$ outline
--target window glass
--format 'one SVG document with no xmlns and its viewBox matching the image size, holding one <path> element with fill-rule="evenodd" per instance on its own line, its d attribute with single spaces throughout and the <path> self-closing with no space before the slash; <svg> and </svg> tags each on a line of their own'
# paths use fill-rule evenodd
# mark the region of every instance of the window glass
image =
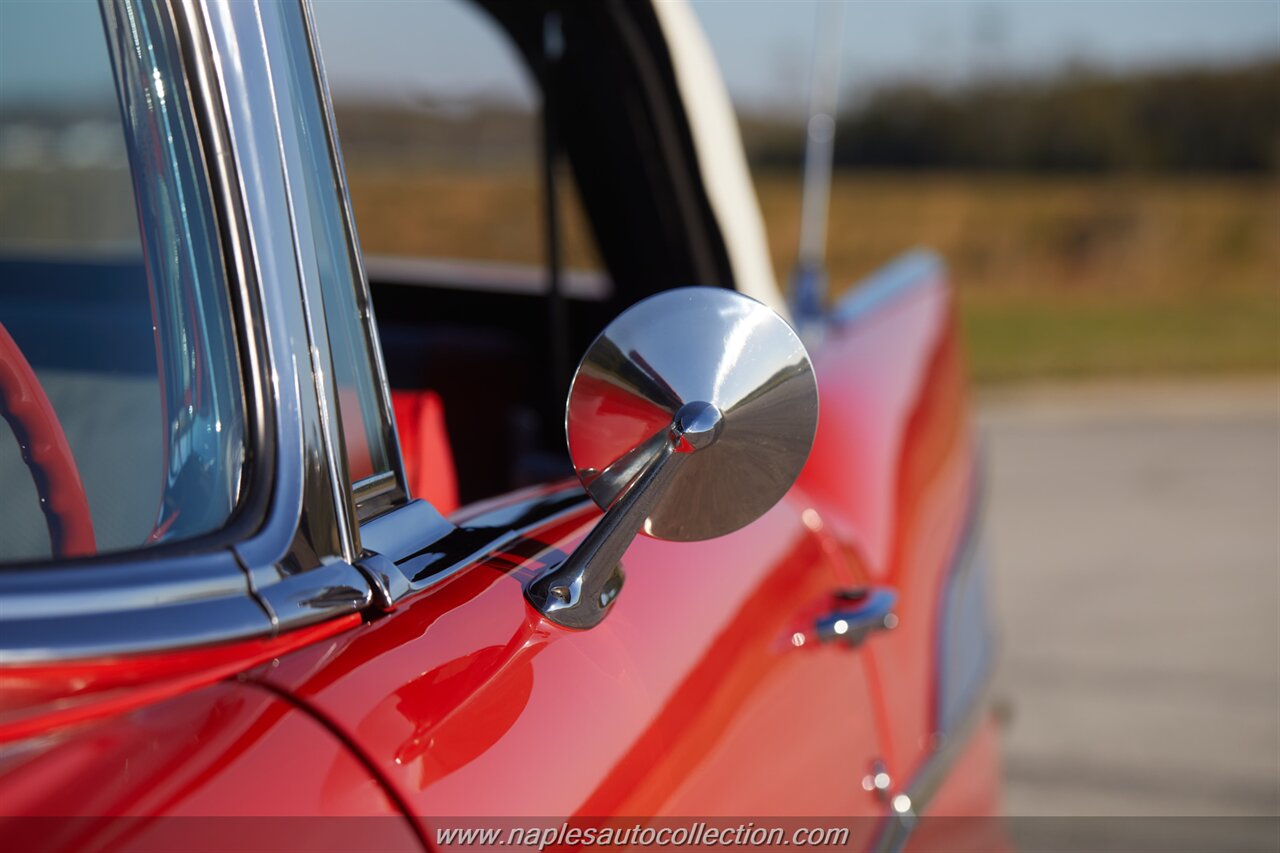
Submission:
<svg viewBox="0 0 1280 853">
<path fill-rule="evenodd" d="M 72 0 L 56 3 L 4 0 L 0 8 L 0 405 L 0 562 L 111 552 L 199 536 L 225 525 L 239 498 L 245 454 L 244 403 L 223 263 L 204 166 L 166 11 L 151 2 Z"/>
<path fill-rule="evenodd" d="M 494 5 L 460 0 L 412 3 L 389 0 L 323 0 L 312 5 L 318 47 L 333 104 L 345 172 L 377 317 L 407 490 L 443 511 L 511 489 L 572 474 L 564 447 L 563 400 L 574 360 L 593 333 L 613 288 L 600 268 L 563 142 L 550 145 L 554 193 L 548 193 L 543 90 L 530 68 L 545 64 L 538 38 L 544 33 L 552 55 L 567 55 L 560 16 L 522 5 Z M 577 117 L 574 103 L 556 105 L 560 118 Z M 573 121 L 553 122 L 564 134 Z M 555 260 L 548 244 L 556 237 Z"/>
<path fill-rule="evenodd" d="M 341 204 L 341 192 L 326 129 L 326 117 L 321 108 L 306 22 L 298 6 L 286 5 L 283 17 L 291 56 L 287 66 L 289 98 L 280 106 L 293 120 L 295 134 L 286 134 L 287 156 L 291 166 L 289 176 L 301 239 L 314 241 L 303 248 L 304 264 L 315 258 L 318 295 L 325 316 L 346 451 L 350 482 L 355 484 L 391 470 L 372 351 L 359 298 L 360 282 Z"/>
<path fill-rule="evenodd" d="M 542 215 L 540 97 L 536 84 L 510 40 L 478 4 L 460 1 L 407 3 L 390 0 L 324 0 L 313 7 L 362 246 L 367 254 L 523 264 L 545 263 L 545 235 Z M 598 269 L 600 265 L 567 166 L 557 169 L 564 265 L 571 269 Z"/>
</svg>

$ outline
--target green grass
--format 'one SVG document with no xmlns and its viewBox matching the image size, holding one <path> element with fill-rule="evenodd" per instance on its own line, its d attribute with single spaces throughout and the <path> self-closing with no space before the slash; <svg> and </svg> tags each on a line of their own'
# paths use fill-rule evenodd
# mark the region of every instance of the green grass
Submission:
<svg viewBox="0 0 1280 853">
<path fill-rule="evenodd" d="M 1255 373 L 1280 371 L 1280 300 L 1273 289 L 1212 295 L 1180 294 L 1134 298 L 1027 293 L 1011 294 L 961 293 L 960 314 L 972 372 L 979 382 L 1000 382 L 1048 377 L 1080 377 Z"/>
<path fill-rule="evenodd" d="M 1078 177 L 942 174 L 845 174 L 837 175 L 832 188 L 828 266 L 835 293 L 911 246 L 929 246 L 943 257 L 956 291 L 973 374 L 980 383 L 1055 378 L 1280 372 L 1280 185 L 1275 178 Z M 784 280 L 799 232 L 799 182 L 790 173 L 765 174 L 756 180 L 779 280 Z"/>
</svg>

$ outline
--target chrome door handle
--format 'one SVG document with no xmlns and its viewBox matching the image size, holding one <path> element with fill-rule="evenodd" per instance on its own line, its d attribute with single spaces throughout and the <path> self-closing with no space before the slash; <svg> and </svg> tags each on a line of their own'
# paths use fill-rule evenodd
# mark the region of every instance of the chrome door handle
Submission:
<svg viewBox="0 0 1280 853">
<path fill-rule="evenodd" d="M 894 628 L 898 620 L 893 611 L 898 596 L 895 590 L 885 587 L 868 587 L 840 591 L 835 595 L 846 603 L 816 621 L 815 626 L 818 639 L 822 642 L 841 642 L 851 646 L 857 646 L 872 632 Z"/>
</svg>

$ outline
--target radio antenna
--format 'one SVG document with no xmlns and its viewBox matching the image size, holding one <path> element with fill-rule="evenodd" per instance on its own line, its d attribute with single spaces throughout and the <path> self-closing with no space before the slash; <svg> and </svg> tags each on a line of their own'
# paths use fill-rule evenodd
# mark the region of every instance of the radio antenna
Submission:
<svg viewBox="0 0 1280 853">
<path fill-rule="evenodd" d="M 798 254 L 791 285 L 791 309 L 794 320 L 799 328 L 816 325 L 824 315 L 827 284 L 825 261 L 830 192 L 843 34 L 844 2 L 827 2 L 819 5 L 816 23 L 805 153 L 801 221 Z"/>
</svg>

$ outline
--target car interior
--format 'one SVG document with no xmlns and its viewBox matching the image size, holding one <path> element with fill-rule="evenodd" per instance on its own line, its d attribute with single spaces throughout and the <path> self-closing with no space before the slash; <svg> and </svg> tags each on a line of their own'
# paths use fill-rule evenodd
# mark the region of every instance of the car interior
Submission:
<svg viewBox="0 0 1280 853">
<path fill-rule="evenodd" d="M 370 255 L 366 264 L 388 375 L 395 396 L 409 479 L 432 491 L 430 472 L 418 472 L 418 459 L 402 434 L 417 431 L 406 419 L 407 400 L 431 394 L 440 400 L 462 505 L 518 487 L 573 475 L 564 442 L 564 400 L 575 363 L 606 323 L 632 303 L 661 290 L 688 285 L 733 286 L 728 258 L 700 180 L 688 124 L 677 106 L 675 78 L 652 9 L 615 4 L 479 3 L 516 51 L 537 91 L 543 206 L 539 217 L 546 245 L 543 264 L 523 266 L 449 261 L 416 262 Z M 580 198 L 603 269 L 590 274 L 559 267 L 559 210 L 547 199 Z M 547 56 L 545 33 L 549 16 L 558 21 L 563 36 L 555 57 Z M 570 182 L 552 165 L 567 162 Z M 338 135 L 345 135 L 339 100 Z"/>
<path fill-rule="evenodd" d="M 162 488 L 164 433 L 151 306 L 123 131 L 98 9 L 87 5 L 33 7 L 0 31 L 0 87 L 4 107 L 0 124 L 0 321 L 30 365 L 57 414 L 77 464 L 91 510 L 99 548 L 110 550 L 139 546 L 152 531 L 157 518 Z M 48 558 L 51 545 L 37 492 L 17 440 L 5 419 L 0 419 L 0 561 Z M 82 57 L 55 81 L 46 79 L 47 66 L 11 41 L 21 38 L 60 44 Z M 45 95 L 41 101 L 22 96 L 24 83 Z"/>
</svg>

